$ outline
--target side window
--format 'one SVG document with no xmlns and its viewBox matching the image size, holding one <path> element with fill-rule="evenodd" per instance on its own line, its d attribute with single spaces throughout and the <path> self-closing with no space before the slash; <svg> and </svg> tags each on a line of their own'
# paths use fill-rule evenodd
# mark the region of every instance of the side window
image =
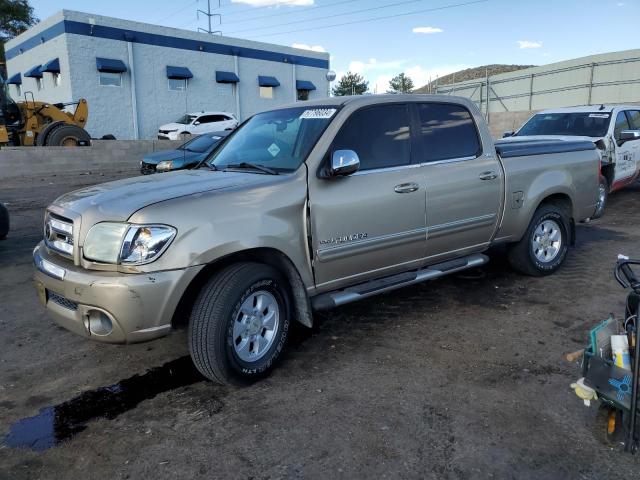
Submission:
<svg viewBox="0 0 640 480">
<path fill-rule="evenodd" d="M 617 114 L 614 130 L 614 139 L 620 139 L 620 133 L 624 130 L 629 130 L 630 128 L 627 118 L 624 111 L 622 111 Z"/>
<path fill-rule="evenodd" d="M 430 162 L 443 160 L 478 156 L 481 152 L 481 144 L 474 120 L 469 111 L 462 106 L 453 104 L 430 103 L 418 105 L 420 127 L 419 136 L 423 153 L 422 162 Z"/>
<path fill-rule="evenodd" d="M 406 165 L 411 164 L 410 139 L 410 123 L 407 105 L 381 105 L 356 111 L 347 120 L 337 135 L 333 143 L 333 150 L 347 149 L 355 151 L 360 159 L 360 170 L 366 170 Z"/>
<path fill-rule="evenodd" d="M 197 121 L 201 124 L 205 124 L 214 122 L 215 121 L 217 120 L 214 120 L 215 117 L 211 115 L 207 115 L 199 117 Z"/>
<path fill-rule="evenodd" d="M 640 130 L 640 110 L 634 110 L 630 111 L 627 111 L 628 118 L 630 125 L 631 129 L 636 130 Z"/>
</svg>

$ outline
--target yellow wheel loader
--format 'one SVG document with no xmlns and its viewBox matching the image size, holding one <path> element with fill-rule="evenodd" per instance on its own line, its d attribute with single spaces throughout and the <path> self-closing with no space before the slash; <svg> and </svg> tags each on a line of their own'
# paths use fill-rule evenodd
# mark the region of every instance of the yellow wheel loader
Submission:
<svg viewBox="0 0 640 480">
<path fill-rule="evenodd" d="M 29 146 L 63 146 L 67 147 L 80 146 L 90 146 L 91 138 L 84 128 L 88 115 L 88 106 L 85 99 L 81 99 L 75 102 L 53 104 L 33 100 L 33 93 L 29 101 L 25 93 L 25 101 L 16 102 L 9 96 L 7 84 L 2 90 L 0 128 L 0 146 L 8 145 Z M 75 106 L 73 112 L 67 111 L 67 107 Z"/>
</svg>

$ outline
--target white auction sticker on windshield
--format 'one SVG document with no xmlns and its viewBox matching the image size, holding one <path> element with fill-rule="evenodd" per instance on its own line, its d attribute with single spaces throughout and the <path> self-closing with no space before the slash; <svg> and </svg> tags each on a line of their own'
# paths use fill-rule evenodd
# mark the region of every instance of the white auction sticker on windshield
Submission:
<svg viewBox="0 0 640 480">
<path fill-rule="evenodd" d="M 609 114 L 605 114 L 593 113 L 588 116 L 591 118 L 609 118 L 610 115 Z"/>
<path fill-rule="evenodd" d="M 328 108 L 326 109 L 309 109 L 304 111 L 300 118 L 303 119 L 329 119 L 334 115 L 337 110 L 334 108 Z"/>
<path fill-rule="evenodd" d="M 281 149 L 274 143 L 273 143 L 268 147 L 267 151 L 274 157 L 277 156 Z"/>
</svg>

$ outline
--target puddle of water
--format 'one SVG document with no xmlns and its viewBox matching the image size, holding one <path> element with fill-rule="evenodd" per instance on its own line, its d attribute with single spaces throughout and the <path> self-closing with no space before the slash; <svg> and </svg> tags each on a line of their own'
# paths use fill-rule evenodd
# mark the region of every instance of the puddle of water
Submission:
<svg viewBox="0 0 640 480">
<path fill-rule="evenodd" d="M 43 408 L 37 415 L 19 420 L 13 424 L 4 439 L 5 444 L 11 447 L 24 447 L 39 451 L 46 450 L 86 429 L 89 421 L 98 418 L 114 419 L 121 414 L 135 407 L 144 400 L 150 399 L 161 393 L 204 380 L 193 364 L 189 356 L 185 356 L 152 369 L 141 375 L 135 375 L 112 385 L 84 392 L 72 399 L 60 404 Z"/>
</svg>

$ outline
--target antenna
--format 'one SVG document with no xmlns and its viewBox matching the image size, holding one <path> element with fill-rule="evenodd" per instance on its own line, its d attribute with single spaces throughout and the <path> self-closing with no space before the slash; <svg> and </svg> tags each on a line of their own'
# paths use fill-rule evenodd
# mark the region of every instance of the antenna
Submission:
<svg viewBox="0 0 640 480">
<path fill-rule="evenodd" d="M 222 22 L 222 14 L 211 13 L 211 0 L 207 0 L 207 12 L 200 9 L 197 10 L 197 18 L 199 19 L 200 12 L 208 18 L 208 29 L 203 29 L 205 28 L 198 27 L 198 31 L 202 31 L 209 34 L 214 34 L 219 33 L 217 34 L 223 35 L 221 30 L 212 31 L 212 17 L 219 17 L 219 26 Z M 218 8 L 221 8 L 220 0 L 218 0 Z"/>
</svg>

